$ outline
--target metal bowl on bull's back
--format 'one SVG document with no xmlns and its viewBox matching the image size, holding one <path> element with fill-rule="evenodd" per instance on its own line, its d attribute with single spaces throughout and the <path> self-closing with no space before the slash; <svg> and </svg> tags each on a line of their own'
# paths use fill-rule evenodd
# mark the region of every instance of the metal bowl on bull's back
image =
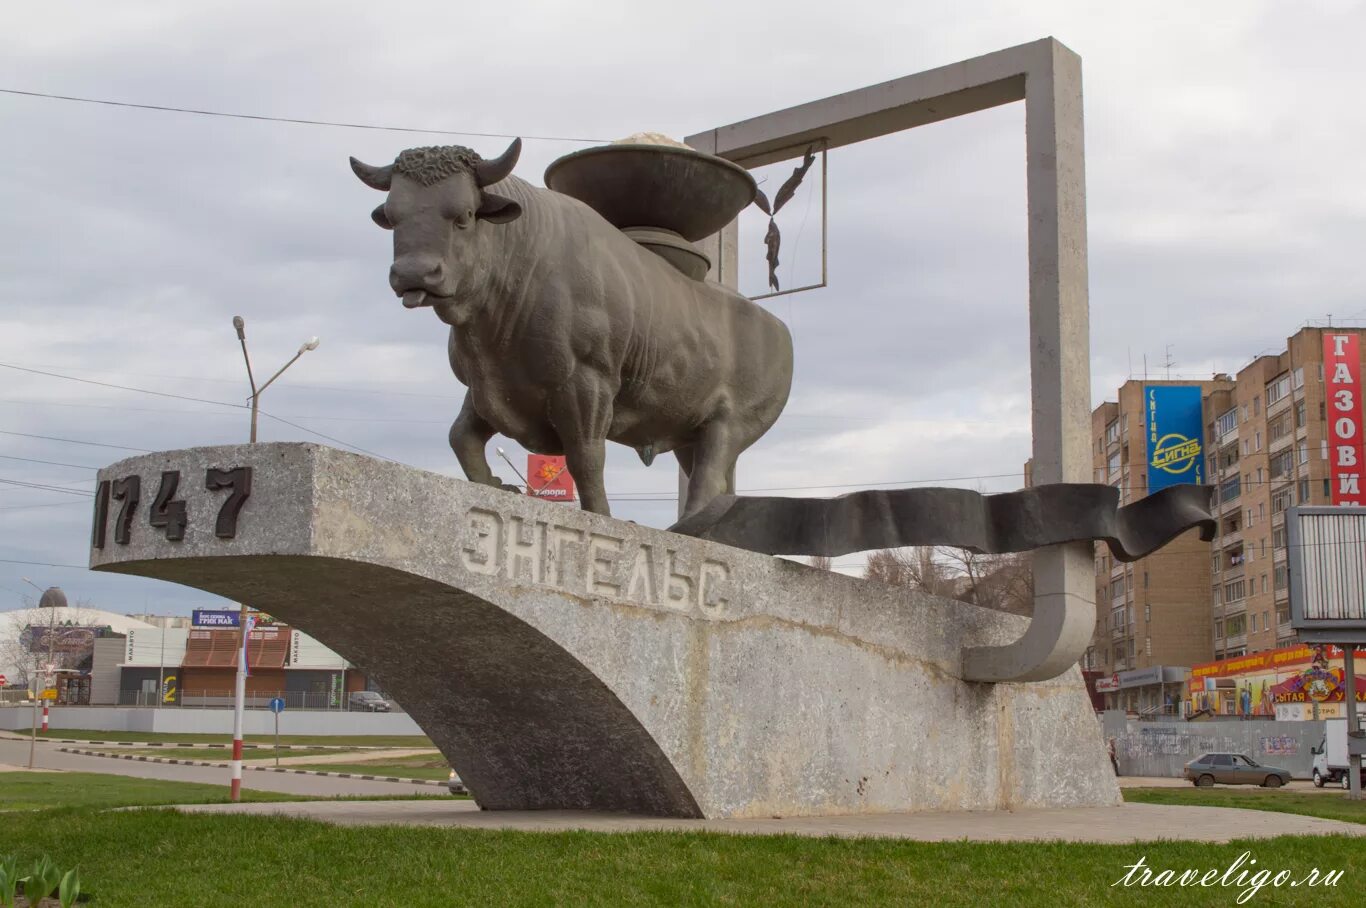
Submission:
<svg viewBox="0 0 1366 908">
<path fill-rule="evenodd" d="M 620 143 L 580 150 L 555 160 L 545 171 L 545 186 L 585 202 L 617 228 L 650 227 L 673 231 L 688 241 L 698 241 L 720 230 L 756 198 L 757 186 L 747 170 L 722 158 L 688 148 L 665 145 Z"/>
</svg>

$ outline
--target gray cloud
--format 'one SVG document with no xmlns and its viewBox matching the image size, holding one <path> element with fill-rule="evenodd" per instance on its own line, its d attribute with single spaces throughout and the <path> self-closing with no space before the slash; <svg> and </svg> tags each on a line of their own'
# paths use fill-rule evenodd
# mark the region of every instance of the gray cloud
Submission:
<svg viewBox="0 0 1366 908">
<path fill-rule="evenodd" d="M 695 4 L 689 12 L 623 1 L 586 4 L 374 4 L 344 11 L 332 4 L 205 3 L 35 4 L 14 11 L 0 40 L 0 87 L 276 115 L 488 132 L 612 138 L 649 128 L 678 136 L 1054 33 L 1083 56 L 1086 79 L 1094 399 L 1101 400 L 1148 354 L 1151 366 L 1172 343 L 1180 373 L 1235 369 L 1312 317 L 1366 315 L 1366 281 L 1356 263 L 1366 225 L 1366 183 L 1354 87 L 1366 81 L 1356 43 L 1366 16 L 1357 4 L 1313 3 L 1288 16 L 1273 2 L 1119 9 L 1082 3 L 936 5 L 872 2 L 805 8 L 793 3 Z M 245 316 L 258 369 L 273 369 L 309 334 L 324 342 L 263 398 L 264 408 L 309 428 L 423 468 L 458 474 L 444 437 L 462 392 L 445 363 L 444 329 L 429 313 L 402 311 L 385 284 L 389 238 L 367 220 L 378 197 L 348 173 L 347 155 L 381 163 L 409 145 L 456 141 L 493 154 L 507 142 L 251 122 L 0 96 L 6 131 L 0 166 L 0 362 L 240 405 L 246 393 L 230 317 Z M 1015 474 L 1029 453 L 1022 110 L 1015 106 L 830 153 L 830 288 L 768 303 L 794 329 L 799 367 L 789 412 L 741 463 L 741 487 L 770 488 Z M 154 449 L 243 440 L 244 411 L 102 388 L 0 369 L 0 429 Z M 89 503 L 57 494 L 0 485 L 0 559 L 84 563 Z M 0 563 L 0 603 L 18 604 L 26 575 L 110 608 L 180 610 L 213 597 L 175 586 L 77 571 Z M 671 498 L 675 475 L 667 457 L 648 470 L 623 448 L 610 454 L 608 487 L 622 498 Z M 123 456 L 116 450 L 0 435 L 0 454 L 96 466 Z M 88 487 L 88 471 L 0 459 L 0 478 Z M 520 172 L 536 180 L 550 161 L 580 143 L 528 141 Z M 658 526 L 671 522 L 672 501 L 618 501 L 618 515 Z M 807 268 L 816 248 L 795 202 L 783 227 Z M 1009 475 L 954 483 L 996 491 L 1019 484 Z M 300 430 L 265 420 L 264 438 L 309 438 Z M 751 241 L 743 253 L 758 264 L 764 251 Z"/>
</svg>

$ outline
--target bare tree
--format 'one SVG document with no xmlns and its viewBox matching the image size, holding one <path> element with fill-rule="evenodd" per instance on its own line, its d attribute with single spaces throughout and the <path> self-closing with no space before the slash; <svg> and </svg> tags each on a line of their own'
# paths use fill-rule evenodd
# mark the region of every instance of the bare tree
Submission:
<svg viewBox="0 0 1366 908">
<path fill-rule="evenodd" d="M 1031 562 L 1027 554 L 989 555 L 958 547 L 937 546 L 920 546 L 878 551 L 870 554 L 864 574 L 865 578 L 1003 611 L 1026 615 L 1032 614 L 1033 582 Z"/>
<path fill-rule="evenodd" d="M 821 556 L 817 555 L 808 557 L 808 563 L 811 567 L 822 570 L 829 571 L 833 571 L 833 559 L 828 556 Z"/>
</svg>

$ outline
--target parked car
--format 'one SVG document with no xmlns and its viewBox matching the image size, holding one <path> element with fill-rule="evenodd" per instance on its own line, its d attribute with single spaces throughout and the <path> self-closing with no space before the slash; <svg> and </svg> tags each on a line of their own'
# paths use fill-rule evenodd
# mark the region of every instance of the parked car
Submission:
<svg viewBox="0 0 1366 908">
<path fill-rule="evenodd" d="M 373 691 L 358 691 L 350 694 L 348 700 L 348 709 L 355 711 L 386 712 L 391 710 L 390 704 L 378 693 Z"/>
<path fill-rule="evenodd" d="M 1317 788 L 1329 783 L 1338 783 L 1345 789 L 1349 788 L 1350 772 L 1347 723 L 1345 719 L 1330 719 L 1325 722 L 1325 737 L 1318 746 L 1311 748 L 1313 756 L 1313 782 Z M 1366 787 L 1366 765 L 1362 770 L 1363 787 Z"/>
<path fill-rule="evenodd" d="M 1184 769 L 1184 777 L 1200 787 L 1209 787 L 1216 783 L 1229 784 L 1254 784 L 1272 788 L 1282 786 L 1290 781 L 1292 775 L 1288 770 L 1260 764 L 1243 754 L 1235 753 L 1206 753 L 1196 760 L 1186 763 Z"/>
<path fill-rule="evenodd" d="M 449 792 L 453 795 L 466 794 L 467 790 L 455 770 L 451 768 L 446 782 Z"/>
</svg>

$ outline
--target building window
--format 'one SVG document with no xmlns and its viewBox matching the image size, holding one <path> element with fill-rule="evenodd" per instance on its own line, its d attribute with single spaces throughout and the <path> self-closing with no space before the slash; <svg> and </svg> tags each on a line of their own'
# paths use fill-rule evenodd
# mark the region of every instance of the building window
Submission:
<svg viewBox="0 0 1366 908">
<path fill-rule="evenodd" d="M 1122 596 L 1124 592 L 1124 578 L 1119 578 L 1112 581 L 1110 585 L 1110 595 L 1112 599 Z"/>
<path fill-rule="evenodd" d="M 1299 480 L 1298 487 L 1299 503 L 1308 505 L 1310 497 L 1310 480 L 1307 478 Z"/>
<path fill-rule="evenodd" d="M 1225 636 L 1224 631 L 1224 623 L 1222 619 L 1216 619 L 1214 622 L 1214 633 L 1216 638 L 1222 638 Z"/>
<path fill-rule="evenodd" d="M 1269 468 L 1270 478 L 1274 480 L 1284 475 L 1293 471 L 1294 463 L 1294 456 L 1295 452 L 1291 450 L 1287 450 L 1271 457 L 1269 461 Z"/>
<path fill-rule="evenodd" d="M 1240 496 L 1241 490 L 1240 476 L 1235 475 L 1219 485 L 1219 498 L 1222 503 L 1236 499 Z"/>
<path fill-rule="evenodd" d="M 1309 459 L 1308 450 L 1308 445 L 1307 440 L 1298 443 L 1297 448 L 1297 462 L 1300 464 L 1307 464 Z"/>
<path fill-rule="evenodd" d="M 1331 500 L 1330 479 L 1325 477 L 1322 481 L 1322 494 L 1325 501 Z"/>
<path fill-rule="evenodd" d="M 1144 609 L 1145 615 L 1145 624 L 1151 623 L 1151 608 L 1150 604 L 1145 603 Z"/>
<path fill-rule="evenodd" d="M 1112 474 L 1116 472 L 1120 469 L 1120 452 L 1117 451 L 1111 454 L 1110 454 L 1107 460 L 1107 469 L 1109 474 Z"/>
<path fill-rule="evenodd" d="M 1270 620 L 1270 610 L 1264 610 L 1262 617 L 1262 623 L 1263 631 L 1267 631 L 1271 629 Z"/>
<path fill-rule="evenodd" d="M 1260 577 L 1260 590 L 1264 595 L 1268 590 L 1268 576 L 1264 572 Z"/>
<path fill-rule="evenodd" d="M 1146 589 L 1149 585 L 1149 574 L 1146 569 L 1143 573 L 1143 587 Z"/>
<path fill-rule="evenodd" d="M 1250 632 L 1255 633 L 1257 629 L 1257 622 L 1256 615 L 1254 612 L 1250 617 Z"/>
<path fill-rule="evenodd" d="M 1287 569 L 1285 565 L 1277 566 L 1274 570 L 1274 588 L 1278 591 L 1286 588 L 1287 576 Z"/>
<path fill-rule="evenodd" d="M 1272 536 L 1272 544 L 1273 548 L 1278 549 L 1285 548 L 1286 544 L 1286 530 L 1284 525 L 1277 527 L 1273 527 Z"/>
<path fill-rule="evenodd" d="M 1127 657 L 1131 662 L 1135 657 L 1135 640 L 1131 638 L 1127 642 Z"/>
<path fill-rule="evenodd" d="M 1296 429 L 1305 427 L 1306 422 L 1306 403 L 1300 400 L 1295 407 L 1295 425 Z"/>
<path fill-rule="evenodd" d="M 1290 393 L 1291 377 L 1287 372 L 1266 385 L 1265 391 L 1268 409 L 1276 402 Z"/>
<path fill-rule="evenodd" d="M 1292 387 L 1295 389 L 1301 389 L 1304 385 L 1304 370 L 1302 366 L 1292 372 Z"/>
<path fill-rule="evenodd" d="M 1226 619 L 1225 624 L 1226 636 L 1233 637 L 1246 633 L 1247 628 L 1246 615 L 1235 615 Z"/>
<path fill-rule="evenodd" d="M 1236 406 L 1219 415 L 1216 420 L 1216 427 L 1218 435 L 1222 436 L 1232 431 L 1238 424 L 1238 412 Z"/>
<path fill-rule="evenodd" d="M 1293 430 L 1293 424 L 1290 414 L 1284 414 L 1269 424 L 1268 431 L 1268 437 L 1269 443 L 1274 443 L 1281 438 L 1290 434 Z"/>
<path fill-rule="evenodd" d="M 1245 596 L 1245 584 L 1244 580 L 1240 578 L 1224 585 L 1224 598 L 1226 603 L 1232 603 L 1242 600 Z"/>
<path fill-rule="evenodd" d="M 1293 505 L 1293 491 L 1287 488 L 1273 494 L 1271 501 L 1273 515 L 1280 513 Z"/>
<path fill-rule="evenodd" d="M 1262 436 L 1260 430 L 1255 432 L 1254 443 L 1254 451 L 1260 451 L 1262 446 Z"/>
<path fill-rule="evenodd" d="M 1107 445 L 1118 440 L 1120 435 L 1120 423 L 1118 418 L 1109 422 L 1106 427 L 1105 434 L 1105 441 Z"/>
<path fill-rule="evenodd" d="M 1152 651 L 1152 641 L 1150 636 L 1145 638 L 1145 653 L 1151 657 Z"/>
</svg>

